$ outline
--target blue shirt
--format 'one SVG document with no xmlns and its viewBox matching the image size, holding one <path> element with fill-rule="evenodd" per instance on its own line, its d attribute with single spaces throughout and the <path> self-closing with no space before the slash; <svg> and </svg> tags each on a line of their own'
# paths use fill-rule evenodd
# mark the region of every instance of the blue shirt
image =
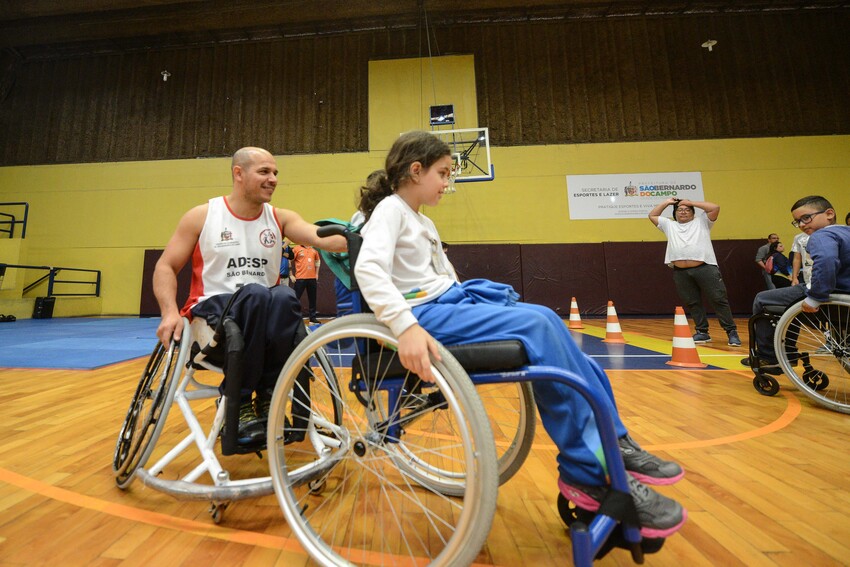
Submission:
<svg viewBox="0 0 850 567">
<path fill-rule="evenodd" d="M 811 286 L 807 294 L 811 304 L 817 304 L 827 301 L 830 293 L 850 293 L 850 226 L 831 225 L 811 233 L 806 249 L 813 261 L 811 280 Z"/>
</svg>

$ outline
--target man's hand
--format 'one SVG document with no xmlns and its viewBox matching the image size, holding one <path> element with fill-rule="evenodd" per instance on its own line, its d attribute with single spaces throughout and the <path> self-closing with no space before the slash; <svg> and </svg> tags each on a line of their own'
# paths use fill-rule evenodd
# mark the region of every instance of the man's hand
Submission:
<svg viewBox="0 0 850 567">
<path fill-rule="evenodd" d="M 399 345 L 398 349 L 400 361 L 405 368 L 416 374 L 424 381 L 433 383 L 435 379 L 431 371 L 431 365 L 429 353 L 437 360 L 441 360 L 436 341 L 420 325 L 415 324 L 404 331 L 399 337 Z"/>
<path fill-rule="evenodd" d="M 157 335 L 164 347 L 168 349 L 172 340 L 179 341 L 181 338 L 183 330 L 183 320 L 179 313 L 174 313 L 163 316 L 157 331 Z"/>
</svg>

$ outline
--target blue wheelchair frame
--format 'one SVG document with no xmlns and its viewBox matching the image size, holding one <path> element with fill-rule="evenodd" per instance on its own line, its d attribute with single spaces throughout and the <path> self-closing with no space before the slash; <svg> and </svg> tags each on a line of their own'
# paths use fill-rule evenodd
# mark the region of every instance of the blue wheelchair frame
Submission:
<svg viewBox="0 0 850 567">
<path fill-rule="evenodd" d="M 592 408 L 601 440 L 610 479 L 611 491 L 627 496 L 627 501 L 633 506 L 630 493 L 627 474 L 620 451 L 613 417 L 601 395 L 592 390 L 584 378 L 576 374 L 557 367 L 526 365 L 496 371 L 467 373 L 474 385 L 499 384 L 543 380 L 559 382 L 575 390 L 585 398 Z M 570 527 L 574 565 L 583 567 L 592 565 L 595 557 L 621 521 L 602 512 L 604 506 L 589 524 L 576 520 Z M 344 235 L 348 241 L 352 259 L 356 259 L 361 237 L 356 232 L 348 231 L 344 225 L 329 224 L 319 229 L 319 236 Z M 637 525 L 622 523 L 623 537 L 629 546 L 634 562 L 643 564 L 640 529 Z M 380 389 L 388 392 L 389 399 L 388 407 L 395 407 L 405 390 L 405 379 L 383 379 Z M 363 302 L 356 283 L 351 272 L 351 313 L 361 313 Z M 401 424 L 393 424 L 388 427 L 389 438 L 397 439 L 400 433 Z M 360 388 L 364 391 L 369 387 L 363 380 L 352 381 L 349 387 L 353 390 Z M 446 347 L 451 353 L 452 347 Z"/>
</svg>

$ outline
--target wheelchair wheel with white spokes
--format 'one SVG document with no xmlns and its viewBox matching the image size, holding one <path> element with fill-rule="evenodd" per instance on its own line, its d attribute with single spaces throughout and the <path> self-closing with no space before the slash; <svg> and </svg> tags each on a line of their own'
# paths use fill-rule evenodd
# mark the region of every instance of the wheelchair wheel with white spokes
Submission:
<svg viewBox="0 0 850 567">
<path fill-rule="evenodd" d="M 784 372 L 801 392 L 817 403 L 838 412 L 850 413 L 850 295 L 831 295 L 828 302 L 823 303 L 815 314 L 802 311 L 802 302 L 793 305 L 784 313 L 777 324 L 774 342 L 777 358 Z"/>
<path fill-rule="evenodd" d="M 292 532 L 310 554 L 321 565 L 405 564 L 468 565 L 473 561 L 486 540 L 495 510 L 498 476 L 495 447 L 489 420 L 470 380 L 451 355 L 440 346 L 442 361 L 432 361 L 435 383 L 421 383 L 416 377 L 387 375 L 387 364 L 397 357 L 396 341 L 391 332 L 371 315 L 350 315 L 325 324 L 299 345 L 280 374 L 269 420 L 269 459 L 274 488 Z M 303 442 L 286 442 L 286 422 L 297 397 L 299 370 L 321 350 L 338 380 L 310 380 L 310 417 Z M 335 408 L 342 408 L 336 424 Z M 313 373 L 325 373 L 320 364 Z M 446 495 L 455 490 L 460 496 Z"/>
<path fill-rule="evenodd" d="M 532 447 L 536 430 L 536 409 L 531 382 L 513 382 L 498 384 L 477 384 L 476 390 L 483 404 L 493 432 L 496 449 L 499 473 L 499 485 L 503 484 L 510 480 L 523 465 Z"/>
<path fill-rule="evenodd" d="M 168 350 L 161 343 L 157 344 L 146 365 L 119 433 L 113 458 L 113 467 L 116 483 L 122 489 L 127 488 L 132 481 L 138 468 L 145 465 L 160 435 L 172 403 L 181 371 L 185 365 L 189 350 L 189 341 L 173 342 Z"/>
</svg>

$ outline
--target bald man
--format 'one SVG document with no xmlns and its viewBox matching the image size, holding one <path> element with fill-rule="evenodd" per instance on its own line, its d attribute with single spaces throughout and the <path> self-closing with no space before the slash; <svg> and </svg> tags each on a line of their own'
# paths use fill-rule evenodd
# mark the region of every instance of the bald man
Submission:
<svg viewBox="0 0 850 567">
<path fill-rule="evenodd" d="M 291 287 L 279 286 L 280 249 L 284 237 L 331 251 L 346 251 L 345 240 L 339 236 L 322 239 L 317 236 L 316 227 L 291 210 L 273 207 L 270 203 L 276 188 L 278 169 L 274 157 L 265 149 L 245 146 L 233 155 L 231 167 L 233 187 L 230 195 L 217 197 L 188 211 L 180 220 L 154 270 L 153 287 L 163 316 L 156 335 L 167 348 L 172 338 L 178 341 L 184 331 L 182 318 L 202 317 L 211 327 L 217 325 L 233 295 L 239 290 L 227 313 L 243 331 L 244 343 L 237 443 L 246 449 L 265 445 L 265 422 L 277 376 L 293 348 L 299 325 L 303 326 L 300 305 Z M 177 275 L 191 257 L 193 266 L 190 295 L 182 309 L 176 303 Z"/>
</svg>

